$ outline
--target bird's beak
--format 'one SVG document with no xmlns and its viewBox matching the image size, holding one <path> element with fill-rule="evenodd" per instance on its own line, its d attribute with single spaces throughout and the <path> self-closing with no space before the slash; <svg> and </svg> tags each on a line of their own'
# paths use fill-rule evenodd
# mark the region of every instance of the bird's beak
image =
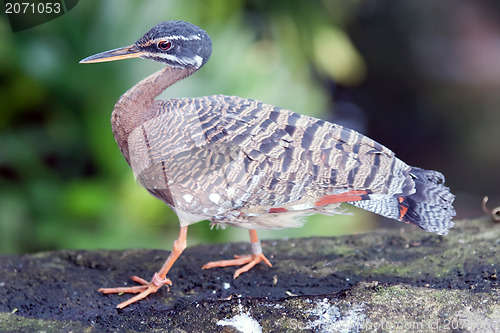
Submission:
<svg viewBox="0 0 500 333">
<path fill-rule="evenodd" d="M 133 58 L 141 57 L 145 53 L 136 47 L 136 45 L 131 45 L 124 47 L 115 49 L 107 51 L 90 56 L 80 61 L 80 63 L 92 63 L 112 61 Z"/>
</svg>

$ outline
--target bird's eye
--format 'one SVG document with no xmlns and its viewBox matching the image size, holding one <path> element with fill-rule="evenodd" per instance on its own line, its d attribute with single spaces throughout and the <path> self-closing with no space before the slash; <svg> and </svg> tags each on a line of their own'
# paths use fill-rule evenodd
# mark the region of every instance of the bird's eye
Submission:
<svg viewBox="0 0 500 333">
<path fill-rule="evenodd" d="M 160 48 L 162 50 L 168 50 L 172 47 L 172 43 L 168 41 L 160 41 L 158 44 L 158 48 Z"/>
</svg>

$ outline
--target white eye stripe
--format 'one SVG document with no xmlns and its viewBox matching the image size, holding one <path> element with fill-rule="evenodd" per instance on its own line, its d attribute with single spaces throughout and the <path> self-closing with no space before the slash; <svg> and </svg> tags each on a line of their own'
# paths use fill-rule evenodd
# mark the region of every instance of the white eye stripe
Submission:
<svg viewBox="0 0 500 333">
<path fill-rule="evenodd" d="M 154 59 L 155 58 L 161 58 L 172 61 L 173 62 L 179 63 L 181 65 L 191 65 L 196 67 L 196 69 L 200 67 L 203 61 L 202 57 L 198 55 L 196 55 L 192 58 L 186 57 L 181 57 L 181 58 L 170 54 L 162 53 L 157 53 L 153 54 L 146 54 L 150 57 Z"/>
<path fill-rule="evenodd" d="M 170 36 L 163 38 L 159 38 L 154 40 L 153 43 L 157 43 L 161 41 L 178 40 L 190 41 L 193 40 L 201 40 L 201 36 L 199 35 L 192 35 L 185 37 L 187 36 L 180 35 L 176 35 L 178 36 Z"/>
<path fill-rule="evenodd" d="M 201 40 L 201 36 L 197 35 L 191 35 L 187 37 L 185 36 L 172 36 L 169 38 L 176 40 L 178 39 L 183 40 Z"/>
</svg>

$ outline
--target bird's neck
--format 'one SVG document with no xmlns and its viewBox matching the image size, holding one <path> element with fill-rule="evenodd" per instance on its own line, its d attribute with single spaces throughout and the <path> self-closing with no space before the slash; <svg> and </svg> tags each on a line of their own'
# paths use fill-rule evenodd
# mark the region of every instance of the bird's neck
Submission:
<svg viewBox="0 0 500 333">
<path fill-rule="evenodd" d="M 192 74 L 195 69 L 165 67 L 139 82 L 120 97 L 114 108 L 111 120 L 114 137 L 122 153 L 130 165 L 128 142 L 128 138 L 131 132 L 136 128 L 156 116 L 160 110 L 156 107 L 155 98 L 171 85 Z"/>
</svg>

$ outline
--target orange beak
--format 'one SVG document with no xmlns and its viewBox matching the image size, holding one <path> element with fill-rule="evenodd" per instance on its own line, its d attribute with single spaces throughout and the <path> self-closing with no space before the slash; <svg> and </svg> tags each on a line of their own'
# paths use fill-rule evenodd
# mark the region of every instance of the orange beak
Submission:
<svg viewBox="0 0 500 333">
<path fill-rule="evenodd" d="M 134 45 L 123 47 L 107 51 L 90 56 L 80 61 L 80 63 L 92 63 L 105 62 L 125 59 L 134 58 L 140 57 L 144 55 L 144 52 L 140 50 Z"/>
</svg>

